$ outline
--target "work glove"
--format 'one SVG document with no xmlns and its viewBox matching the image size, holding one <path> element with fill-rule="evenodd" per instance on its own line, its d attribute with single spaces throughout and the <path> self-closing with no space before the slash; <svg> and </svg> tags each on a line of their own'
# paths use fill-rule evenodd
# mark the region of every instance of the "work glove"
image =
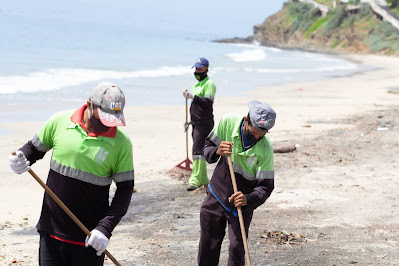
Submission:
<svg viewBox="0 0 399 266">
<path fill-rule="evenodd" d="M 186 132 L 191 124 L 191 122 L 184 122 L 183 127 L 184 125 L 184 132 Z"/>
<path fill-rule="evenodd" d="M 20 174 L 22 173 L 30 170 L 30 163 L 27 159 L 22 151 L 17 151 L 15 155 L 10 156 L 8 160 L 9 160 L 9 164 L 11 168 L 15 173 Z"/>
<path fill-rule="evenodd" d="M 86 247 L 90 246 L 94 248 L 97 252 L 96 254 L 97 256 L 101 256 L 102 254 L 106 249 L 109 242 L 109 239 L 102 233 L 98 230 L 95 229 L 91 231 L 91 237 L 87 236 L 85 240 L 85 245 Z"/>
<path fill-rule="evenodd" d="M 193 94 L 189 92 L 186 90 L 184 91 L 183 92 L 183 96 L 187 99 L 193 99 L 194 98 Z"/>
</svg>

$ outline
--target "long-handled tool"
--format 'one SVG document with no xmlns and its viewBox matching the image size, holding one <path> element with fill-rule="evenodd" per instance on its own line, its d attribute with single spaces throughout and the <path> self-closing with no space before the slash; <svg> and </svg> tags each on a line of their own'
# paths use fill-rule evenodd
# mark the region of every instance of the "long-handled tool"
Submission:
<svg viewBox="0 0 399 266">
<path fill-rule="evenodd" d="M 83 224 L 69 209 L 58 197 L 43 181 L 39 178 L 33 170 L 28 171 L 36 180 L 45 190 L 50 196 L 65 212 L 79 227 L 86 235 L 90 237 L 91 233 Z M 112 261 L 115 265 L 122 266 L 106 249 L 104 252 Z M 12 155 L 16 155 L 16 152 L 13 152 Z"/>
<path fill-rule="evenodd" d="M 251 266 L 250 258 L 249 253 L 247 242 L 246 231 L 245 233 L 244 222 L 241 208 L 240 205 L 237 209 L 239 217 L 239 220 L 241 231 L 246 258 L 247 264 L 249 266 Z M 235 175 L 233 168 L 232 161 L 230 156 L 226 155 L 228 162 L 230 173 L 234 191 L 234 193 L 237 193 L 238 192 Z"/>
<path fill-rule="evenodd" d="M 188 156 L 188 127 L 185 131 L 186 135 L 186 159 L 181 162 L 167 172 L 167 175 L 180 179 L 188 178 L 191 174 L 192 170 L 190 166 L 192 163 Z M 188 100 L 186 97 L 185 101 L 186 121 L 186 126 L 188 123 Z"/>
</svg>

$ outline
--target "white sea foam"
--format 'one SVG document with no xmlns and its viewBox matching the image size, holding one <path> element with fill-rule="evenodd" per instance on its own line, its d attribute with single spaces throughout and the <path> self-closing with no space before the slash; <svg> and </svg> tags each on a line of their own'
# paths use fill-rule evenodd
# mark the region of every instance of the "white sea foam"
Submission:
<svg viewBox="0 0 399 266">
<path fill-rule="evenodd" d="M 276 52 L 280 52 L 284 51 L 280 49 L 279 48 L 266 46 L 261 46 L 261 43 L 258 41 L 254 41 L 250 44 L 242 43 L 232 44 L 235 46 L 247 48 L 252 48 L 261 49 L 267 51 Z"/>
<path fill-rule="evenodd" d="M 267 57 L 267 53 L 262 49 L 254 49 L 250 50 L 245 50 L 241 52 L 237 53 L 233 53 L 227 54 L 225 55 L 233 59 L 234 61 L 239 62 L 259 61 L 263 60 Z"/>
<path fill-rule="evenodd" d="M 268 51 L 278 52 L 279 52 L 279 53 L 283 51 L 284 50 L 278 49 L 280 48 L 271 47 L 267 47 L 264 49 L 270 50 Z"/>
<path fill-rule="evenodd" d="M 13 94 L 21 92 L 27 92 L 48 91 L 57 90 L 64 87 L 75 86 L 88 82 L 107 79 L 138 78 L 172 76 L 184 75 L 193 72 L 188 66 L 169 67 L 165 66 L 151 70 L 141 70 L 126 72 L 106 70 L 84 69 L 74 69 L 70 68 L 56 69 L 52 69 L 42 72 L 35 72 L 24 75 L 4 76 L 0 77 L 0 94 Z"/>
<path fill-rule="evenodd" d="M 343 64 L 345 65 L 340 65 L 327 67 L 303 68 L 297 68 L 293 69 L 285 68 L 278 69 L 264 68 L 257 69 L 251 68 L 244 68 L 241 70 L 243 70 L 247 72 L 270 73 L 302 73 L 307 72 L 305 73 L 316 72 L 327 72 L 340 71 L 344 71 L 357 70 L 358 66 L 354 64 Z"/>
</svg>

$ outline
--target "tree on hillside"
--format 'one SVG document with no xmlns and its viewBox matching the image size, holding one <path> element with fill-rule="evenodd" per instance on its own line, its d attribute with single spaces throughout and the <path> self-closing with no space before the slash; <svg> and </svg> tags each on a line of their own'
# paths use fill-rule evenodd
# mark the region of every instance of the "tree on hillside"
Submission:
<svg viewBox="0 0 399 266">
<path fill-rule="evenodd" d="M 387 0 L 387 2 L 390 6 L 392 8 L 396 7 L 398 3 L 398 0 Z"/>
</svg>

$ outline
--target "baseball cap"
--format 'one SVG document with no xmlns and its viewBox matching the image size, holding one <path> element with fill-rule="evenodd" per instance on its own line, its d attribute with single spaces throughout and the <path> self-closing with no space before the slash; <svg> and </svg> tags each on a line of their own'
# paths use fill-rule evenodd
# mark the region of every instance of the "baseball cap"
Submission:
<svg viewBox="0 0 399 266">
<path fill-rule="evenodd" d="M 194 68 L 201 68 L 205 66 L 209 67 L 209 61 L 205 58 L 201 57 L 203 58 L 198 58 L 195 63 L 192 67 L 192 68 L 196 67 Z"/>
<path fill-rule="evenodd" d="M 112 127 L 121 126 L 125 126 L 125 120 L 123 112 L 123 109 L 125 105 L 125 97 L 123 91 L 116 85 L 110 82 L 101 82 L 95 86 L 90 95 L 89 99 L 93 104 L 97 106 L 98 110 L 99 117 L 101 121 L 105 126 Z"/>
<path fill-rule="evenodd" d="M 250 101 L 248 104 L 249 110 L 249 114 L 252 125 L 254 127 L 259 130 L 263 132 L 267 132 L 274 126 L 276 117 L 276 113 L 275 112 L 271 106 L 265 103 L 262 103 L 258 101 Z"/>
</svg>

